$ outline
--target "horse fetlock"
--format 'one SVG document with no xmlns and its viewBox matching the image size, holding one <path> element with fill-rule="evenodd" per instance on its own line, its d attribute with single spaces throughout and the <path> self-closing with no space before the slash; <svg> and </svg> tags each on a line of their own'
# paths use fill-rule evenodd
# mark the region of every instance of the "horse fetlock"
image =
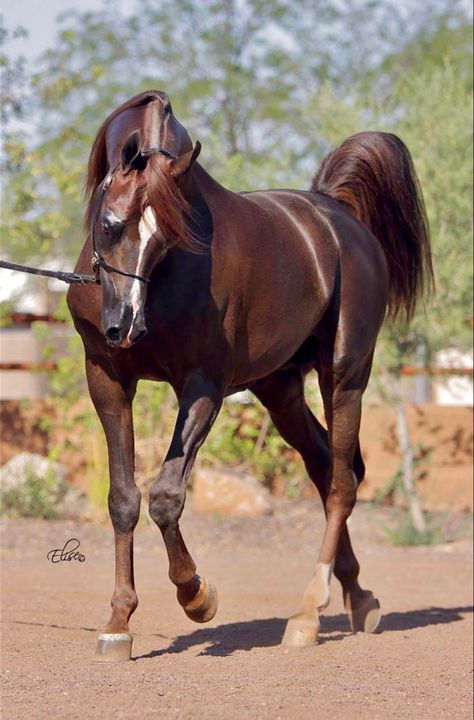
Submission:
<svg viewBox="0 0 474 720">
<path fill-rule="evenodd" d="M 313 602 L 318 613 L 324 610 L 330 604 L 330 584 L 333 568 L 333 563 L 323 563 L 319 562 L 316 567 L 315 573 L 308 589 L 308 599 Z"/>
<path fill-rule="evenodd" d="M 218 600 L 217 591 L 213 583 L 209 582 L 204 578 L 199 578 L 199 584 L 198 590 L 192 598 L 184 602 L 181 601 L 180 592 L 178 587 L 178 599 L 188 617 L 195 622 L 202 623 L 210 621 L 216 614 L 218 606 Z"/>
<path fill-rule="evenodd" d="M 202 583 L 202 579 L 195 573 L 190 580 L 183 581 L 173 576 L 170 571 L 169 575 L 170 579 L 177 587 L 177 598 L 180 605 L 184 607 L 195 598 L 201 587 Z"/>
<path fill-rule="evenodd" d="M 312 617 L 302 616 L 298 614 L 288 620 L 282 640 L 281 645 L 287 648 L 299 648 L 311 646 L 317 642 L 320 626 L 318 615 Z"/>
<path fill-rule="evenodd" d="M 336 577 L 340 582 L 343 588 L 344 598 L 348 592 L 356 592 L 360 587 L 357 580 L 360 572 L 360 566 L 356 558 L 353 554 L 344 555 L 343 553 L 338 552 L 334 568 L 334 573 Z"/>
</svg>

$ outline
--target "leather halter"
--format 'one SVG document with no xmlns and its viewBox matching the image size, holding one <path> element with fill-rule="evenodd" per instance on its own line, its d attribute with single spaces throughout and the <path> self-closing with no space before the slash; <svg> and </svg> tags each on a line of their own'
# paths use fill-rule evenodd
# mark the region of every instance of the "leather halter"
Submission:
<svg viewBox="0 0 474 720">
<path fill-rule="evenodd" d="M 149 278 L 136 274 L 125 271 L 110 265 L 101 257 L 97 249 L 96 243 L 95 230 L 98 212 L 100 208 L 106 192 L 113 180 L 114 174 L 118 167 L 118 165 L 108 172 L 98 189 L 99 191 L 96 201 L 91 223 L 91 236 L 93 251 L 91 266 L 98 282 L 100 282 L 99 270 L 102 269 L 109 274 L 113 273 L 139 280 L 147 285 L 150 281 Z M 163 148 L 159 147 L 150 147 L 140 152 L 140 154 L 147 157 L 159 153 L 165 156 L 177 160 L 177 156 Z"/>
</svg>

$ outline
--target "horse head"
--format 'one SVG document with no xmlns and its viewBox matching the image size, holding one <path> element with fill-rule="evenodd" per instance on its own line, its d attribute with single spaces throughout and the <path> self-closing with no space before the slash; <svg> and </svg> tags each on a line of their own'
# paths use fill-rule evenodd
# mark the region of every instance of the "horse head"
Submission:
<svg viewBox="0 0 474 720">
<path fill-rule="evenodd" d="M 181 191 L 182 181 L 200 152 L 200 143 L 193 147 L 187 132 L 174 117 L 168 98 L 163 92 L 146 98 L 147 102 L 137 106 L 132 106 L 113 116 L 102 133 L 102 141 L 107 157 L 108 172 L 90 197 L 89 226 L 93 250 L 93 263 L 102 285 L 102 328 L 108 344 L 115 347 L 128 348 L 147 333 L 144 310 L 150 278 L 154 268 L 164 257 L 169 249 L 176 244 L 192 249 L 193 242 L 189 227 L 189 207 Z"/>
</svg>

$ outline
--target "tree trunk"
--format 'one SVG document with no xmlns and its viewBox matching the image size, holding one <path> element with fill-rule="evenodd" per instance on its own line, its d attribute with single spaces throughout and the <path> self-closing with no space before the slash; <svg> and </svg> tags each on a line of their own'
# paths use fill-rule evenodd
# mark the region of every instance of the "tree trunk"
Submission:
<svg viewBox="0 0 474 720">
<path fill-rule="evenodd" d="M 266 410 L 262 420 L 260 432 L 255 444 L 253 456 L 258 457 L 262 451 L 270 427 L 271 419 L 269 414 Z"/>
<path fill-rule="evenodd" d="M 409 504 L 409 509 L 414 527 L 418 532 L 422 533 L 426 532 L 426 523 L 421 504 L 421 500 L 416 488 L 416 484 L 414 475 L 413 456 L 413 452 L 410 441 L 405 406 L 401 400 L 395 404 L 397 419 L 397 435 L 400 448 L 402 464 L 402 475 L 403 485 Z"/>
</svg>

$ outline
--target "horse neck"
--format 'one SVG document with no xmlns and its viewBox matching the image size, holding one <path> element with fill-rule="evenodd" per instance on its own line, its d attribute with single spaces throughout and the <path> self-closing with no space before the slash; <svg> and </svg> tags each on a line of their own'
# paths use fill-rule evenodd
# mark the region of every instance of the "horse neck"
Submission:
<svg viewBox="0 0 474 720">
<path fill-rule="evenodd" d="M 227 201 L 231 201 L 235 194 L 227 189 L 211 176 L 197 161 L 193 166 L 188 178 L 188 182 L 183 188 L 183 194 L 190 205 L 195 206 L 196 202 L 203 201 L 210 207 L 217 203 L 224 203 Z"/>
<path fill-rule="evenodd" d="M 183 188 L 183 193 L 189 204 L 193 209 L 196 218 L 201 218 L 198 222 L 199 228 L 197 234 L 204 238 L 207 245 L 207 239 L 211 237 L 214 242 L 226 242 L 226 234 L 225 229 L 227 225 L 226 220 L 234 214 L 239 196 L 222 185 L 216 180 L 198 163 L 194 163 L 188 177 L 186 189 Z"/>
</svg>

